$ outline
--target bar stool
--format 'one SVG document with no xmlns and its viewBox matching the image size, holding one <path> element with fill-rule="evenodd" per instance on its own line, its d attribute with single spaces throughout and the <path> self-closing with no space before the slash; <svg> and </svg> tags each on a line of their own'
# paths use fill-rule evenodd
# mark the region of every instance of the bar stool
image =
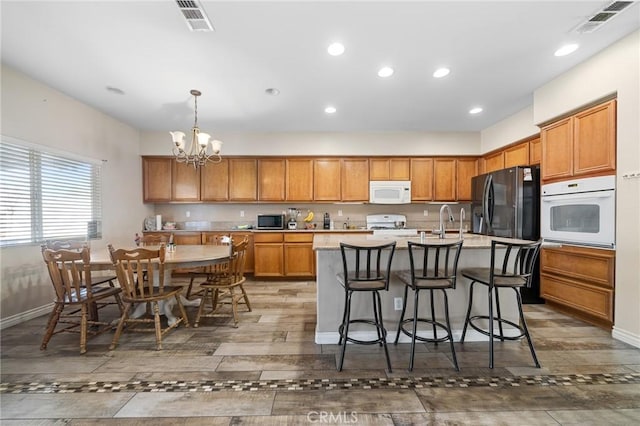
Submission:
<svg viewBox="0 0 640 426">
<path fill-rule="evenodd" d="M 401 332 L 411 338 L 411 349 L 409 370 L 413 372 L 416 340 L 438 344 L 440 342 L 449 341 L 453 362 L 457 372 L 459 369 L 455 352 L 449 317 L 447 289 L 455 289 L 456 283 L 457 266 L 463 242 L 461 239 L 453 242 L 416 243 L 409 240 L 408 245 L 410 265 L 410 271 L 400 271 L 396 275 L 405 285 L 402 311 L 394 344 L 397 345 Z M 431 319 L 419 317 L 419 295 L 421 290 L 429 290 L 430 296 Z M 444 303 L 445 323 L 437 320 L 435 315 L 434 290 L 441 290 L 444 297 Z M 431 324 L 434 337 L 427 337 L 419 336 L 417 327 L 419 322 Z M 414 291 L 413 317 L 405 320 L 409 287 Z M 438 327 L 446 331 L 446 336 L 438 337 L 437 331 Z M 412 323 L 412 328 L 409 332 L 403 325 Z"/>
<path fill-rule="evenodd" d="M 395 251 L 396 241 L 382 245 L 360 246 L 340 243 L 343 267 L 343 272 L 336 275 L 338 281 L 345 290 L 345 303 L 342 322 L 339 328 L 340 339 L 338 344 L 342 346 L 338 368 L 338 372 L 342 370 L 347 342 L 370 345 L 378 343 L 384 347 L 388 370 L 392 371 L 386 340 L 387 332 L 383 325 L 382 306 L 379 292 L 388 290 L 389 284 L 391 263 Z M 373 302 L 373 319 L 351 319 L 351 305 L 353 292 L 371 292 Z M 378 338 L 370 340 L 360 340 L 349 336 L 349 326 L 355 323 L 374 325 Z"/>
<path fill-rule="evenodd" d="M 491 245 L 491 259 L 489 268 L 466 268 L 461 270 L 461 275 L 471 280 L 469 302 L 462 334 L 460 342 L 464 342 L 466 331 L 469 325 L 477 331 L 489 337 L 490 368 L 494 368 L 494 323 L 498 324 L 500 340 L 518 340 L 525 336 L 536 367 L 540 367 L 526 323 L 522 307 L 522 300 L 519 289 L 525 287 L 530 287 L 535 263 L 539 253 L 541 241 L 531 242 L 532 241 L 497 238 L 493 238 Z M 501 317 L 498 290 L 502 288 L 510 288 L 514 290 L 516 297 L 520 320 L 520 325 Z M 476 283 L 488 286 L 488 315 L 470 315 L 473 301 L 473 288 Z M 518 336 L 505 336 L 503 330 L 503 324 L 510 325 L 519 331 Z M 480 328 L 473 322 L 480 319 L 488 321 L 488 331 Z M 495 294 L 497 317 L 494 317 L 493 306 L 493 298 Z M 504 251 L 504 257 L 500 260 L 496 250 Z"/>
</svg>

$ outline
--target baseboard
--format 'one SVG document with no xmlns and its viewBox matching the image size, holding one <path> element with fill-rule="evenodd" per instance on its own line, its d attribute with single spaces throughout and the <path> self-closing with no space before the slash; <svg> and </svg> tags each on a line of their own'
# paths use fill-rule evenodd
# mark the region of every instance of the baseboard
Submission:
<svg viewBox="0 0 640 426">
<path fill-rule="evenodd" d="M 46 305 L 29 310 L 15 315 L 0 319 L 0 330 L 2 330 L 21 323 L 50 313 L 53 307 L 53 303 L 51 303 Z"/>
<path fill-rule="evenodd" d="M 635 347 L 640 348 L 640 336 L 618 328 L 614 326 L 612 332 L 612 338 L 622 341 L 631 345 Z"/>
<path fill-rule="evenodd" d="M 337 344 L 339 339 L 339 335 L 337 331 L 333 332 L 315 332 L 315 344 Z M 489 341 L 488 337 L 472 329 L 467 331 L 465 338 L 465 342 L 470 342 Z M 373 340 L 377 338 L 375 331 L 358 331 L 358 332 L 349 332 L 350 337 L 360 340 Z M 504 332 L 505 336 L 510 337 L 520 335 L 517 329 L 505 329 Z M 396 335 L 396 330 L 389 330 L 387 333 L 387 343 L 393 343 Z M 462 334 L 462 329 L 452 331 L 454 342 L 459 342 Z M 411 339 L 402 332 L 399 339 L 399 343 L 410 343 Z M 428 332 L 420 335 L 428 338 L 433 334 Z M 498 331 L 496 328 L 495 332 L 498 336 Z M 439 338 L 443 335 L 439 333 Z"/>
</svg>

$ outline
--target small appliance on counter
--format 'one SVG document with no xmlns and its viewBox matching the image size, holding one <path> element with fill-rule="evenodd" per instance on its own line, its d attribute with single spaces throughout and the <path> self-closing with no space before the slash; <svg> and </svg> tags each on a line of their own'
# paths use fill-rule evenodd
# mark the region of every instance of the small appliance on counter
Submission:
<svg viewBox="0 0 640 426">
<path fill-rule="evenodd" d="M 323 229 L 327 230 L 330 229 L 330 225 L 331 221 L 330 220 L 330 216 L 328 212 L 326 212 L 324 213 L 323 224 Z"/>
<path fill-rule="evenodd" d="M 376 214 L 372 215 L 367 215 L 366 220 L 367 230 L 373 230 L 374 235 L 408 236 L 415 236 L 418 234 L 417 229 L 406 229 L 406 216 L 399 214 Z"/>
<path fill-rule="evenodd" d="M 285 222 L 283 214 L 258 214 L 257 219 L 257 229 L 268 230 L 281 230 L 285 228 Z"/>
<path fill-rule="evenodd" d="M 287 217 L 288 215 L 287 228 L 290 230 L 296 230 L 297 228 L 297 219 L 300 215 L 301 214 L 299 209 L 294 208 L 289 208 L 288 210 Z"/>
</svg>

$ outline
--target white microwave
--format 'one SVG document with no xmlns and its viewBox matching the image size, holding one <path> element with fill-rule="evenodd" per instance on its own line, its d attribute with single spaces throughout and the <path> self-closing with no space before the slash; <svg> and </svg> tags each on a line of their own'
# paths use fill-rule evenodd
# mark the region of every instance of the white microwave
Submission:
<svg viewBox="0 0 640 426">
<path fill-rule="evenodd" d="M 411 203 L 411 181 L 370 181 L 369 202 L 372 204 L 407 204 Z"/>
</svg>

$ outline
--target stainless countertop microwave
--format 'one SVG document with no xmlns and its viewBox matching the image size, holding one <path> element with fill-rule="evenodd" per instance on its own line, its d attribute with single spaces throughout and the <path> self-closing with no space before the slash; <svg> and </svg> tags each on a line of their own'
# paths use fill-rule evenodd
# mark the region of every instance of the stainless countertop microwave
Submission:
<svg viewBox="0 0 640 426">
<path fill-rule="evenodd" d="M 257 229 L 270 229 L 277 230 L 285 228 L 285 220 L 283 214 L 257 214 Z"/>
</svg>

